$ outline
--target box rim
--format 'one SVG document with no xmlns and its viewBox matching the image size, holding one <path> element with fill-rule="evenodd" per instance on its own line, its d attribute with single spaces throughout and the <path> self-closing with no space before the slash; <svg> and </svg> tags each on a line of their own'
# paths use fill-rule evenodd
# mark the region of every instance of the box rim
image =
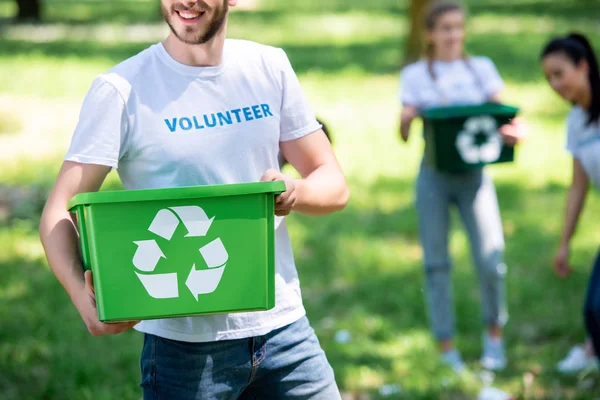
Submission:
<svg viewBox="0 0 600 400">
<path fill-rule="evenodd" d="M 437 107 L 433 107 L 422 110 L 421 114 L 423 118 L 431 120 L 441 120 L 449 118 L 465 117 L 466 118 L 473 116 L 486 114 L 507 116 L 505 115 L 515 115 L 520 111 L 519 108 L 499 103 L 483 103 L 485 104 L 473 105 L 449 106 Z"/>
<path fill-rule="evenodd" d="M 80 193 L 74 196 L 68 201 L 67 208 L 70 211 L 77 207 L 82 205 L 116 203 L 137 202 L 171 200 L 177 200 L 195 198 L 218 197 L 259 194 L 280 194 L 286 190 L 286 186 L 284 181 L 271 181 L 269 182 L 256 182 L 246 183 L 191 186 L 168 188 L 127 190 L 95 192 Z"/>
</svg>

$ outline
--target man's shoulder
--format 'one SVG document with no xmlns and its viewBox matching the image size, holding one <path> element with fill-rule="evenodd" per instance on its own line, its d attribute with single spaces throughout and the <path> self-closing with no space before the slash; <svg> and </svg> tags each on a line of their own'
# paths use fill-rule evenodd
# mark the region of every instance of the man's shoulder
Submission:
<svg viewBox="0 0 600 400">
<path fill-rule="evenodd" d="M 256 42 L 248 40 L 238 39 L 227 39 L 225 43 L 227 50 L 232 51 L 243 54 L 253 54 L 268 55 L 275 54 L 282 51 L 281 49 L 277 47 Z"/>
<path fill-rule="evenodd" d="M 99 78 L 115 87 L 120 92 L 124 94 L 128 93 L 133 85 L 133 82 L 141 77 L 140 72 L 151 63 L 152 55 L 157 45 L 152 45 L 135 55 L 121 62 L 102 74 L 101 74 Z"/>
<path fill-rule="evenodd" d="M 271 67 L 276 67 L 287 61 L 287 57 L 283 49 L 273 46 L 259 43 L 247 40 L 235 39 L 227 39 L 225 48 L 229 55 L 244 65 L 248 65 L 249 62 L 264 64 Z"/>
</svg>

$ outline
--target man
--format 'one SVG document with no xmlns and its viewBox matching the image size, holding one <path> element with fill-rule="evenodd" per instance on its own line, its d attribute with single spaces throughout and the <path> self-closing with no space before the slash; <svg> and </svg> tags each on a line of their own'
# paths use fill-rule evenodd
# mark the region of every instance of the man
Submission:
<svg viewBox="0 0 600 400">
<path fill-rule="evenodd" d="M 111 168 L 116 168 L 126 189 L 159 188 L 194 185 L 279 180 L 285 181 L 287 190 L 276 198 L 276 214 L 283 217 L 293 211 L 313 215 L 321 215 L 343 209 L 349 196 L 345 180 L 328 141 L 307 102 L 288 59 L 282 50 L 249 42 L 225 39 L 229 10 L 238 0 L 208 0 L 192 1 L 162 0 L 162 11 L 171 31 L 164 42 L 154 45 L 95 79 L 85 99 L 71 145 L 46 205 L 40 226 L 40 235 L 50 265 L 93 335 L 116 334 L 132 328 L 145 333 L 141 362 L 144 399 L 340 399 L 332 370 L 304 313 L 297 275 L 285 222 L 280 222 L 276 229 L 276 307 L 269 311 L 108 324 L 98 322 L 91 271 L 83 274 L 77 247 L 77 232 L 66 206 L 68 199 L 80 192 L 97 191 Z M 279 150 L 301 175 L 302 179 L 292 179 L 278 172 Z"/>
</svg>

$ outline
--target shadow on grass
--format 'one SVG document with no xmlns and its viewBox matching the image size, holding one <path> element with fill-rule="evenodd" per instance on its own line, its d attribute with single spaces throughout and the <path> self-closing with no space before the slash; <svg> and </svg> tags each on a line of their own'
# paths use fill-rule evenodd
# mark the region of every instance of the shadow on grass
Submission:
<svg viewBox="0 0 600 400">
<path fill-rule="evenodd" d="M 139 398 L 138 388 L 139 374 L 136 361 L 141 344 L 141 337 L 129 334 L 112 337 L 92 338 L 66 294 L 53 275 L 41 260 L 34 260 L 16 255 L 0 262 L 0 317 L 2 321 L 0 332 L 0 392 L 5 400 L 32 398 L 43 399 L 85 398 L 112 399 L 116 398 L 131 399 Z M 28 235 L 32 241 L 34 233 L 31 226 Z M 27 231 L 22 224 L 21 233 Z"/>
</svg>

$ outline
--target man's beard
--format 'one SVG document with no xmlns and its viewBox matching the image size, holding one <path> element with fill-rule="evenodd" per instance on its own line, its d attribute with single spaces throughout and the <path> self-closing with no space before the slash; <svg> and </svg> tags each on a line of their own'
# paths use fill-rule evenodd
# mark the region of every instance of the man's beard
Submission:
<svg viewBox="0 0 600 400">
<path fill-rule="evenodd" d="M 204 33 L 200 32 L 192 34 L 194 28 L 183 26 L 182 32 L 178 32 L 170 21 L 170 17 L 175 18 L 177 13 L 174 8 L 170 12 L 161 6 L 162 13 L 173 34 L 180 40 L 185 43 L 191 45 L 203 44 L 213 39 L 220 30 L 225 22 L 228 11 L 228 0 L 224 0 L 222 5 L 218 7 L 214 10 L 214 14 L 212 18 L 208 23 L 208 27 Z"/>
</svg>

